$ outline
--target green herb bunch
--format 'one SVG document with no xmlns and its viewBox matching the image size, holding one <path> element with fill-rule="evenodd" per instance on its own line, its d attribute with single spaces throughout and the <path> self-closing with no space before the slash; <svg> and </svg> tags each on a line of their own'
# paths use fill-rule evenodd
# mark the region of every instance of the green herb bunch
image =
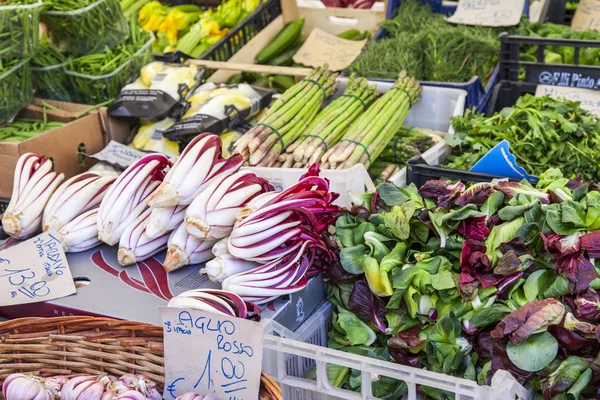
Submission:
<svg viewBox="0 0 600 400">
<path fill-rule="evenodd" d="M 59 51 L 46 37 L 42 37 L 38 50 L 31 61 L 33 86 L 36 92 L 36 96 L 47 99 L 66 101 L 70 100 L 71 85 L 69 83 L 68 78 L 63 69 L 67 61 L 67 56 Z"/>
<path fill-rule="evenodd" d="M 382 25 L 386 33 L 386 39 L 369 42 L 365 50 L 347 70 L 363 76 L 374 78 L 394 79 L 398 70 L 406 70 L 408 74 L 420 80 L 444 82 L 467 82 L 475 75 L 480 77 L 484 83 L 489 79 L 499 59 L 499 29 L 493 28 L 449 24 L 443 15 L 434 13 L 429 6 L 423 5 L 417 0 L 405 0 L 401 5 L 396 16 L 392 19 L 384 21 Z"/>
<path fill-rule="evenodd" d="M 29 63 L 20 59 L 0 59 L 0 124 L 2 124 L 14 116 L 19 110 L 30 102 L 33 96 L 30 68 Z"/>
<path fill-rule="evenodd" d="M 0 8 L 0 58 L 20 57 L 25 58 L 33 55 L 38 44 L 39 19 L 41 7 L 26 7 L 26 6 L 35 4 L 38 0 L 8 0 L 1 2 Z M 15 6 L 24 6 L 22 7 L 13 7 Z"/>
<path fill-rule="evenodd" d="M 134 15 L 130 23 L 130 37 L 126 42 L 112 49 L 108 49 L 103 53 L 91 54 L 70 60 L 66 67 L 74 88 L 74 92 L 78 94 L 77 100 L 89 104 L 97 104 L 108 100 L 117 96 L 121 88 L 130 79 L 137 74 L 140 68 L 152 60 L 151 47 L 144 51 L 140 51 L 151 38 L 149 33 L 138 28 Z"/>
<path fill-rule="evenodd" d="M 453 153 L 449 158 L 451 168 L 468 169 L 494 146 L 504 139 L 508 140 L 519 165 L 532 174 L 539 175 L 551 166 L 561 169 L 568 176 L 580 173 L 587 180 L 600 180 L 600 124 L 597 118 L 581 108 L 579 102 L 562 99 L 553 99 L 548 96 L 538 97 L 527 94 L 518 99 L 514 107 L 508 107 L 488 118 L 471 110 L 467 111 L 464 116 L 453 118 L 454 135 L 447 135 L 446 140 L 453 148 Z"/>
</svg>

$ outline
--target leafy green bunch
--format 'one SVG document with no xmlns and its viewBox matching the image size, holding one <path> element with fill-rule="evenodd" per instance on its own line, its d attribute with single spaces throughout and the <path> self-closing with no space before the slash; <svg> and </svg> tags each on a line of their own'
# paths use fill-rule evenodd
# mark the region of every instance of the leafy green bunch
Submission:
<svg viewBox="0 0 600 400">
<path fill-rule="evenodd" d="M 532 174 L 539 175 L 550 165 L 559 169 L 569 176 L 579 173 L 586 179 L 595 180 L 600 179 L 600 123 L 596 117 L 580 107 L 580 102 L 563 99 L 554 99 L 549 96 L 539 97 L 527 94 L 517 100 L 514 106 L 505 108 L 489 118 L 472 110 L 467 110 L 464 116 L 454 117 L 452 121 L 455 134 L 446 136 L 445 140 L 453 149 L 448 167 L 462 169 L 469 169 L 492 148 L 504 139 L 508 141 L 519 165 Z"/>
<path fill-rule="evenodd" d="M 353 210 L 336 220 L 336 236 L 340 249 L 340 262 L 329 270 L 329 296 L 335 307 L 328 347 L 477 381 L 481 385 L 490 384 L 492 375 L 499 369 L 509 370 L 517 379 L 530 384 L 545 399 L 594 399 L 597 394 L 590 383 L 600 379 L 600 344 L 595 333 L 596 325 L 600 324 L 600 270 L 594 263 L 600 255 L 600 192 L 597 185 L 566 177 L 557 169 L 543 173 L 536 188 L 526 182 L 495 181 L 471 185 L 431 180 L 418 190 L 415 186 L 397 187 L 389 183 L 380 184 L 376 192 L 355 197 Z M 334 385 L 360 390 L 357 372 L 331 364 L 328 368 L 330 380 Z M 389 390 L 382 398 L 397 398 L 407 391 L 406 383 L 382 377 L 373 377 L 373 390 Z M 418 389 L 425 398 L 448 399 L 451 395 L 441 390 L 422 386 Z"/>
<path fill-rule="evenodd" d="M 500 40 L 498 36 L 500 32 L 496 28 L 450 24 L 443 15 L 434 13 L 429 5 L 424 5 L 418 0 L 407 0 L 402 2 L 395 17 L 381 23 L 387 35 L 383 40 L 372 41 L 368 43 L 364 51 L 347 70 L 371 78 L 394 79 L 399 70 L 406 70 L 409 75 L 421 80 L 443 82 L 466 82 L 478 75 L 485 84 L 491 75 L 499 59 Z"/>
</svg>

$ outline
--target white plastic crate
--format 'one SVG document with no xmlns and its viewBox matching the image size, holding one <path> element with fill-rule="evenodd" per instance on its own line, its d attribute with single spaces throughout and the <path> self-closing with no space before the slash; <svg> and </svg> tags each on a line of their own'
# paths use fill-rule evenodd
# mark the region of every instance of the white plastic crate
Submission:
<svg viewBox="0 0 600 400">
<path fill-rule="evenodd" d="M 363 164 L 358 164 L 346 170 L 321 170 L 320 176 L 329 179 L 332 191 L 340 194 L 340 197 L 336 200 L 335 204 L 342 206 L 350 206 L 351 204 L 348 192 L 364 193 L 365 191 L 373 191 L 375 187 Z M 307 172 L 307 168 L 278 168 L 256 167 L 242 167 L 242 169 L 247 169 L 252 171 L 258 176 L 267 180 L 278 190 L 283 190 L 297 183 L 300 177 Z"/>
<path fill-rule="evenodd" d="M 507 371 L 498 371 L 492 379 L 492 386 L 479 386 L 476 382 L 451 376 L 374 359 L 327 348 L 326 343 L 333 306 L 328 301 L 294 333 L 272 324 L 266 325 L 265 332 L 271 333 L 265 336 L 263 347 L 263 370 L 276 380 L 282 389 L 284 400 L 375 400 L 371 390 L 371 381 L 373 376 L 385 376 L 406 382 L 409 391 L 403 400 L 414 400 L 418 399 L 416 389 L 417 385 L 423 385 L 444 390 L 455 394 L 455 400 L 528 400 L 532 398 L 532 392 L 524 388 Z M 333 387 L 327 378 L 326 367 L 328 363 L 348 367 L 362 372 L 362 393 Z M 317 370 L 317 381 L 305 379 L 306 374 L 316 366 Z"/>
<path fill-rule="evenodd" d="M 453 133 L 450 122 L 451 116 L 463 115 L 467 93 L 464 90 L 429 86 L 422 86 L 422 99 L 411 108 L 403 125 L 432 129 L 444 132 Z M 362 193 L 374 190 L 374 185 L 362 163 L 345 170 L 322 170 L 321 176 L 330 179 L 332 191 L 339 193 L 340 197 L 335 203 L 341 206 L 350 206 L 351 204 L 348 192 Z M 307 169 L 291 168 L 243 167 L 270 181 L 277 189 L 284 189 L 296 183 L 301 175 L 305 173 Z M 450 152 L 449 146 L 442 140 L 421 155 L 429 163 L 435 165 L 444 160 Z M 403 168 L 400 172 L 391 177 L 391 181 L 397 185 L 401 186 L 406 184 L 406 168 Z M 384 93 L 391 89 L 393 82 L 370 81 L 372 85 L 376 83 L 378 91 Z M 342 77 L 338 78 L 340 84 L 333 98 L 342 94 L 347 85 L 348 78 Z"/>
</svg>

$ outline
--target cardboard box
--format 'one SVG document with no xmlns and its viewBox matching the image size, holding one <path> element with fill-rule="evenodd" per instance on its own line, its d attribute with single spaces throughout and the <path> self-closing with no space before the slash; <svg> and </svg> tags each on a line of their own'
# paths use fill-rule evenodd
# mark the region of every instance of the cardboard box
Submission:
<svg viewBox="0 0 600 400">
<path fill-rule="evenodd" d="M 387 6 L 387 0 L 384 3 L 383 10 L 379 11 L 375 10 L 343 8 L 315 8 L 296 5 L 296 0 L 281 0 L 282 14 L 268 25 L 230 58 L 227 62 L 236 63 L 254 63 L 255 57 L 267 44 L 271 42 L 283 28 L 285 24 L 300 17 L 304 17 L 305 21 L 302 32 L 307 38 L 314 28 L 318 28 L 328 33 L 335 35 L 350 29 L 356 29 L 360 31 L 368 30 L 374 35 L 379 29 L 380 24 L 386 19 L 385 10 Z M 239 72 L 232 70 L 218 70 L 207 80 L 219 83 L 226 82 L 228 78 Z"/>
<path fill-rule="evenodd" d="M 80 118 L 75 118 L 83 111 L 88 110 L 90 106 L 70 103 L 36 99 L 19 113 L 18 117 L 26 118 L 43 119 L 44 109 L 40 105 L 42 100 L 62 110 L 60 111 L 46 109 L 46 115 L 49 121 L 67 122 L 64 126 L 50 130 L 31 139 L 18 143 L 0 143 L 0 198 L 10 198 L 12 192 L 14 169 L 19 158 L 22 154 L 30 152 L 52 158 L 57 172 L 63 172 L 67 179 L 86 170 L 79 165 L 79 159 L 78 152 L 83 145 L 86 152 L 93 153 L 100 151 L 111 139 L 123 142 L 130 132 L 129 125 L 109 118 L 106 112 L 106 107 L 95 110 Z"/>
<path fill-rule="evenodd" d="M 162 266 L 165 252 L 132 266 L 122 267 L 117 263 L 117 248 L 106 245 L 102 245 L 86 252 L 67 254 L 67 259 L 73 276 L 76 282 L 87 283 L 87 286 L 79 287 L 75 295 L 46 302 L 7 307 L 0 307 L 0 317 L 11 318 L 30 316 L 48 317 L 77 315 L 102 316 L 150 323 L 158 325 L 162 325 L 158 307 L 167 305 L 169 299 L 185 291 L 198 288 L 220 288 L 220 284 L 212 282 L 204 275 L 199 274 L 200 265 L 188 266 L 168 274 Z M 325 298 L 325 286 L 322 278 L 313 278 L 304 290 L 288 296 L 284 296 L 264 306 L 260 316 L 264 319 L 272 320 L 294 332 L 321 304 Z"/>
</svg>

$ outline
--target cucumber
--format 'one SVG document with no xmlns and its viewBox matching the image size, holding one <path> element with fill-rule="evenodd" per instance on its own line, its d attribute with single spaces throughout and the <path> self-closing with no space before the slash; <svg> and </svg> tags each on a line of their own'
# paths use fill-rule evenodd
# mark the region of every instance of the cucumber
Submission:
<svg viewBox="0 0 600 400">
<path fill-rule="evenodd" d="M 228 78 L 226 82 L 228 84 L 236 84 L 241 83 L 244 81 L 241 73 L 237 73 L 239 74 L 235 74 Z"/>
<path fill-rule="evenodd" d="M 262 76 L 258 73 L 254 72 L 242 72 L 242 80 L 249 83 L 253 82 L 261 77 Z"/>
<path fill-rule="evenodd" d="M 273 75 L 269 80 L 273 88 L 281 92 L 285 91 L 296 84 L 294 77 L 287 75 Z"/>
<path fill-rule="evenodd" d="M 270 82 L 269 78 L 265 77 L 266 76 L 262 76 L 260 77 L 252 83 L 252 85 L 261 87 L 266 88 L 271 88 Z"/>
<path fill-rule="evenodd" d="M 359 41 L 366 39 L 370 39 L 371 35 L 370 31 L 365 30 L 364 32 L 352 40 Z"/>
<path fill-rule="evenodd" d="M 304 24 L 304 18 L 300 18 L 295 21 L 288 23 L 282 30 L 256 57 L 255 62 L 258 64 L 265 64 L 280 54 L 296 41 L 300 35 Z"/>
<path fill-rule="evenodd" d="M 349 30 L 342 32 L 337 35 L 336 36 L 343 39 L 350 40 L 356 40 L 355 38 L 360 36 L 361 34 L 360 30 L 354 29 L 349 29 Z"/>
<path fill-rule="evenodd" d="M 301 41 L 300 43 L 293 45 L 282 53 L 274 58 L 268 62 L 268 65 L 281 66 L 291 66 L 293 63 L 293 57 L 303 44 Z"/>
</svg>

